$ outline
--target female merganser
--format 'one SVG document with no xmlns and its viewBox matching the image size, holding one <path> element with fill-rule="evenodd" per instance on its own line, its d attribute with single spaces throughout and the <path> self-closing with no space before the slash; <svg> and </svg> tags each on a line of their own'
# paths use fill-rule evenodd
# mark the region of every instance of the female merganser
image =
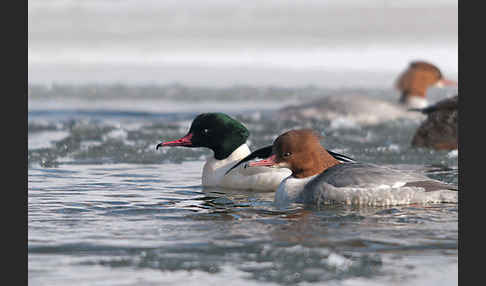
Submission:
<svg viewBox="0 0 486 286">
<path fill-rule="evenodd" d="M 300 130 L 292 130 L 281 135 L 274 141 L 273 146 L 274 154 L 266 159 L 249 163 L 250 166 L 270 166 L 290 169 L 292 174 L 281 182 L 275 195 L 275 202 L 277 206 L 285 206 L 290 203 L 321 204 L 337 203 L 355 205 L 382 206 L 419 203 L 427 203 L 458 202 L 458 196 L 457 187 L 427 177 L 421 174 L 401 171 L 373 164 L 365 163 L 340 162 L 330 155 L 320 143 L 319 136 L 311 130 L 302 129 Z"/>
<path fill-rule="evenodd" d="M 170 146 L 195 147 L 203 147 L 211 149 L 214 153 L 214 156 L 207 158 L 203 168 L 202 177 L 202 185 L 210 187 L 219 187 L 237 189 L 243 189 L 265 191 L 275 191 L 283 179 L 289 176 L 291 172 L 286 169 L 279 169 L 264 167 L 256 167 L 250 168 L 246 165 L 238 164 L 240 160 L 247 158 L 251 153 L 246 141 L 249 136 L 249 132 L 243 124 L 227 115 L 223 113 L 204 113 L 197 116 L 192 123 L 189 132 L 184 136 L 178 140 L 160 143 L 155 148 Z M 257 150 L 257 155 L 253 158 L 262 158 L 271 154 L 271 146 Z M 343 155 L 337 153 L 333 153 L 339 159 L 345 161 L 350 161 L 351 159 Z"/>
<path fill-rule="evenodd" d="M 458 118 L 458 95 L 442 100 L 433 105 L 423 109 L 415 109 L 427 115 L 427 119 L 419 126 L 411 142 L 412 146 L 417 147 L 425 147 L 440 150 L 454 150 L 458 148 L 458 136 L 457 132 Z"/>
<path fill-rule="evenodd" d="M 408 108 L 423 108 L 427 106 L 426 92 L 428 88 L 434 85 L 441 87 L 448 85 L 457 86 L 456 82 L 445 78 L 437 67 L 429 63 L 422 61 L 414 61 L 409 66 L 399 77 L 396 82 L 395 86 L 401 93 L 400 100 L 396 103 L 376 98 L 352 95 L 346 96 L 336 96 L 332 95 L 301 105 L 285 107 L 277 111 L 276 115 L 278 119 L 284 119 L 303 120 L 312 119 L 322 120 L 347 119 L 360 124 L 375 124 L 391 120 L 402 118 L 406 118 L 418 120 L 422 120 L 426 117 L 419 113 L 408 112 Z"/>
<path fill-rule="evenodd" d="M 410 63 L 409 67 L 400 75 L 395 84 L 395 86 L 401 93 L 400 101 L 399 102 L 410 108 L 425 108 L 428 104 L 426 97 L 426 92 L 429 87 L 434 86 L 440 87 L 449 85 L 450 86 L 458 86 L 455 81 L 444 78 L 438 67 L 430 63 L 423 61 L 415 61 Z"/>
</svg>

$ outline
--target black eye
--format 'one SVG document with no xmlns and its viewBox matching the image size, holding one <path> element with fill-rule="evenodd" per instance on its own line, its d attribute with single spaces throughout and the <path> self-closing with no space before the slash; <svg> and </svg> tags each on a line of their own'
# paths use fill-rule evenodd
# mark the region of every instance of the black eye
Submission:
<svg viewBox="0 0 486 286">
<path fill-rule="evenodd" d="M 283 154 L 283 157 L 288 157 L 292 154 L 289 152 L 287 152 Z"/>
<path fill-rule="evenodd" d="M 206 135 L 210 132 L 209 131 L 208 129 L 205 129 L 201 130 L 201 132 L 202 135 Z"/>
</svg>

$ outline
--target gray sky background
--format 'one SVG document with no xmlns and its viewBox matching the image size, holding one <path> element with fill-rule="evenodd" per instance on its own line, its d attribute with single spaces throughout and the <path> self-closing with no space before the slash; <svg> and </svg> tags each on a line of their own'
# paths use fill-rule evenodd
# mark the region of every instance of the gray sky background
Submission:
<svg viewBox="0 0 486 286">
<path fill-rule="evenodd" d="M 412 0 L 363 1 L 353 0 L 340 1 L 236 0 L 175 1 L 97 0 L 88 1 L 58 0 L 28 0 L 28 29 L 29 83 L 106 83 L 119 82 L 128 84 L 177 82 L 196 85 L 229 85 L 233 84 L 282 85 L 389 85 L 397 73 L 406 67 L 410 60 L 425 59 L 437 64 L 446 75 L 457 79 L 458 15 L 457 1 L 445 0 L 422 1 Z"/>
</svg>

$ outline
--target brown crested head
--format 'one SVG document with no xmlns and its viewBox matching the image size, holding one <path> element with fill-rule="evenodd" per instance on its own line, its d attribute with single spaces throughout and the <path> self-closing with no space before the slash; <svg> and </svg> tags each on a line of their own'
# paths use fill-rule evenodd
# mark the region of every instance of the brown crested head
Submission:
<svg viewBox="0 0 486 286">
<path fill-rule="evenodd" d="M 273 147 L 275 166 L 289 168 L 292 172 L 292 176 L 299 178 L 305 178 L 322 172 L 328 168 L 340 163 L 333 157 L 332 157 L 320 143 L 321 136 L 312 130 L 308 129 L 300 129 L 298 130 L 292 130 L 282 134 L 274 141 Z"/>
<path fill-rule="evenodd" d="M 416 96 L 425 98 L 427 89 L 432 86 L 442 81 L 447 84 L 450 80 L 445 80 L 439 68 L 432 64 L 427 62 L 421 61 L 417 61 L 410 63 L 409 67 L 400 75 L 396 82 L 396 88 L 401 91 L 402 95 L 401 102 L 408 96 Z"/>
</svg>

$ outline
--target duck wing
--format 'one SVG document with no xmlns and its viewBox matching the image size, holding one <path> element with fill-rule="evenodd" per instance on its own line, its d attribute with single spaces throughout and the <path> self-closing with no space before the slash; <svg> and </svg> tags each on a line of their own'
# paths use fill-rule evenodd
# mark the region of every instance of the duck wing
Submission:
<svg viewBox="0 0 486 286">
<path fill-rule="evenodd" d="M 430 192 L 440 190 L 444 190 L 459 191 L 458 187 L 457 187 L 453 185 L 444 183 L 439 181 L 431 180 L 425 180 L 421 181 L 418 181 L 408 182 L 403 186 L 406 187 L 408 186 L 413 187 L 420 187 L 425 189 L 425 192 Z"/>
<path fill-rule="evenodd" d="M 402 181 L 402 187 L 421 187 L 427 192 L 439 190 L 449 190 L 458 191 L 457 187 L 451 184 L 446 183 L 430 178 L 423 174 L 412 172 L 403 172 L 403 171 L 367 163 L 357 163 L 351 164 L 346 163 L 340 164 L 326 170 L 315 178 L 311 184 L 319 184 L 323 182 L 330 184 L 336 187 L 348 187 L 370 185 L 370 186 L 385 185 L 392 186 Z"/>
</svg>

